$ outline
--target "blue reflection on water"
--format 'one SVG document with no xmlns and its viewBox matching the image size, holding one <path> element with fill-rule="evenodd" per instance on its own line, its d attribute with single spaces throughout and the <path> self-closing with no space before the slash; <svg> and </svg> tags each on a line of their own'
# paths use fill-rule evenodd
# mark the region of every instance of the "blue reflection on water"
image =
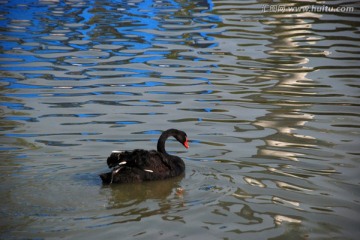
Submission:
<svg viewBox="0 0 360 240">
<path fill-rule="evenodd" d="M 8 109 L 15 110 L 31 110 L 32 108 L 25 107 L 24 104 L 20 103 L 6 102 L 1 102 L 0 105 L 1 106 L 7 107 Z"/>
<path fill-rule="evenodd" d="M 148 82 L 140 83 L 131 84 L 131 86 L 136 87 L 150 87 L 161 86 L 165 85 L 165 84 L 161 82 L 147 81 Z"/>
<path fill-rule="evenodd" d="M 77 117 L 82 118 L 96 117 L 102 114 L 76 114 Z"/>
<path fill-rule="evenodd" d="M 7 117 L 3 118 L 6 120 L 21 121 L 34 122 L 38 122 L 38 120 L 37 119 L 32 117 L 16 116 L 12 116 L 11 117 Z"/>
<path fill-rule="evenodd" d="M 8 97 L 23 98 L 38 98 L 42 97 L 41 94 L 35 94 L 27 93 L 29 94 L 24 94 L 18 93 L 20 94 L 4 94 L 4 96 Z"/>
<path fill-rule="evenodd" d="M 12 83 L 6 88 L 13 89 L 51 89 L 54 87 L 50 86 L 33 85 L 32 85 L 20 83 L 21 82 L 15 82 L 11 81 Z"/>
<path fill-rule="evenodd" d="M 147 130 L 149 131 L 145 131 L 141 132 L 141 134 L 156 135 L 158 135 L 162 133 L 162 131 L 154 130 Z"/>
</svg>

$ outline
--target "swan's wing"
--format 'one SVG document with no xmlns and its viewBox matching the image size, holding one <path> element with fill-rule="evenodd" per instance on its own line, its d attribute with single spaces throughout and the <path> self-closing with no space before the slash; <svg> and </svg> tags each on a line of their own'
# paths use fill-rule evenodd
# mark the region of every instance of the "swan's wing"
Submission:
<svg viewBox="0 0 360 240">
<path fill-rule="evenodd" d="M 109 168 L 119 168 L 119 166 L 124 167 L 140 169 L 149 173 L 166 173 L 170 170 L 170 166 L 166 157 L 161 153 L 157 151 L 153 150 L 150 151 L 139 149 L 132 151 L 113 151 L 107 160 L 107 165 L 108 163 Z"/>
<path fill-rule="evenodd" d="M 140 167 L 150 173 L 159 174 L 169 173 L 170 167 L 167 163 L 167 158 L 161 153 L 157 151 L 148 151 L 145 157 L 143 156 L 144 157 L 141 162 Z"/>
<path fill-rule="evenodd" d="M 121 156 L 124 151 L 112 151 L 111 155 L 107 158 L 107 164 L 109 168 L 112 168 L 118 166 L 121 161 L 122 156 Z"/>
<path fill-rule="evenodd" d="M 116 151 L 112 151 L 111 155 L 107 158 L 107 164 L 109 168 L 115 168 L 119 166 L 120 165 L 125 165 L 127 164 L 132 165 L 136 164 L 137 159 L 136 152 L 139 150 L 130 151 L 126 151 L 114 150 Z M 141 150 L 144 151 L 146 150 Z"/>
</svg>

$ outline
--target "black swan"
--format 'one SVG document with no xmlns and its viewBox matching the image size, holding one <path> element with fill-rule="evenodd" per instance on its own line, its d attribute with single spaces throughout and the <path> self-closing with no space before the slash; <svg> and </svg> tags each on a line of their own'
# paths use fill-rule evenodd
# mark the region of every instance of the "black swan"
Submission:
<svg viewBox="0 0 360 240">
<path fill-rule="evenodd" d="M 168 154 L 165 149 L 165 142 L 169 136 L 173 136 L 178 141 L 184 145 L 184 147 L 189 148 L 187 136 L 185 132 L 175 129 L 168 129 L 161 134 L 157 144 L 157 151 L 153 150 L 148 151 L 142 149 L 138 149 L 131 151 L 113 151 L 106 161 L 109 168 L 113 168 L 111 172 L 100 174 L 100 177 L 104 184 L 119 183 L 130 183 L 164 179 L 181 175 L 185 169 L 185 162 L 179 157 Z"/>
</svg>

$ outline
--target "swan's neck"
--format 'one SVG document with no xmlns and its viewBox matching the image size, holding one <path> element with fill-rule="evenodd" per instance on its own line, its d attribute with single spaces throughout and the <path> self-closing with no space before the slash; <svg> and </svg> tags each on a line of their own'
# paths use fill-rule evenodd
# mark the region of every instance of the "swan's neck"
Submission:
<svg viewBox="0 0 360 240">
<path fill-rule="evenodd" d="M 157 151 L 162 153 L 168 155 L 168 154 L 165 149 L 165 143 L 167 139 L 170 136 L 166 134 L 162 134 L 159 139 L 157 145 Z"/>
</svg>

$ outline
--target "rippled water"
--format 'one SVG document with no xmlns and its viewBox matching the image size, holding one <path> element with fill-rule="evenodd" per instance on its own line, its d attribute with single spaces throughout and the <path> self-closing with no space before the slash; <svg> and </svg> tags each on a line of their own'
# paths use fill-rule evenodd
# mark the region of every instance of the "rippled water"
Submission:
<svg viewBox="0 0 360 240">
<path fill-rule="evenodd" d="M 10 1 L 2 0 L 0 24 L 1 30 L 1 155 L 0 176 L 1 186 L 0 237 L 6 239 L 43 239 L 54 238 L 79 239 L 355 239 L 359 236 L 360 193 L 359 188 L 359 98 L 360 22 L 358 5 L 351 1 L 332 1 L 329 6 L 356 6 L 353 12 L 275 12 L 273 6 L 253 1 L 167 0 L 90 1 L 85 0 L 57 1 Z M 160 182 L 103 187 L 97 174 L 106 171 L 106 158 L 113 149 L 154 148 L 160 131 L 173 127 L 184 130 L 191 140 L 188 152 L 175 141 L 167 142 L 168 150 L 184 158 L 187 166 L 185 176 Z M 280 6 L 301 6 L 315 2 L 294 2 Z"/>
</svg>

